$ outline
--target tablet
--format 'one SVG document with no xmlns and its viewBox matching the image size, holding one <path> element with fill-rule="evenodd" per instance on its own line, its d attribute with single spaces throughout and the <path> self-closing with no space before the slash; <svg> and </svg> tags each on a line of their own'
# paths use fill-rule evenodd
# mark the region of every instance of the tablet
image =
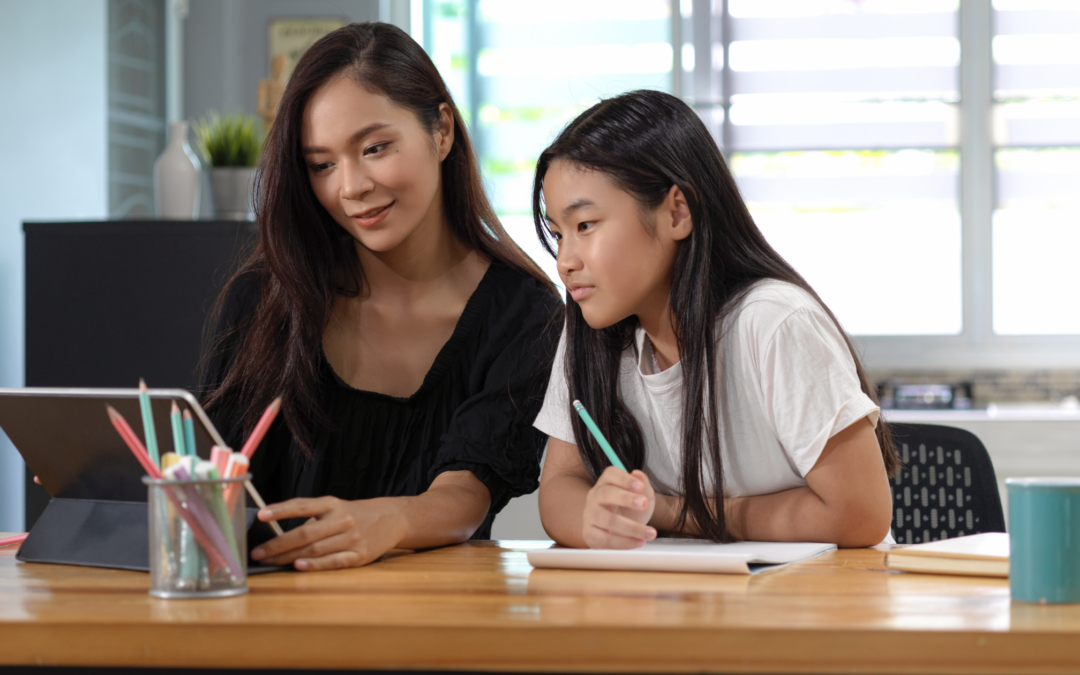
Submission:
<svg viewBox="0 0 1080 675">
<path fill-rule="evenodd" d="M 144 471 L 112 425 L 106 413 L 106 404 L 111 405 L 123 415 L 140 439 L 145 438 L 137 389 L 59 388 L 20 388 L 16 389 L 0 389 L 0 427 L 53 498 L 145 502 L 147 491 L 141 480 Z M 209 458 L 211 446 L 226 444 L 193 395 L 184 389 L 148 389 L 160 453 L 174 451 L 170 412 L 174 400 L 182 410 L 190 410 L 193 415 L 197 453 L 201 458 Z"/>
</svg>

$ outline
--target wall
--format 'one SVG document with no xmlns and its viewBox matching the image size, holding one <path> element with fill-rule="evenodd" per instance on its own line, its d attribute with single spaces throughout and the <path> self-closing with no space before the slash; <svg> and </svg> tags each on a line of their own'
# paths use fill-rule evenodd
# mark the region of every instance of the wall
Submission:
<svg viewBox="0 0 1080 675">
<path fill-rule="evenodd" d="M 379 19 L 379 0 L 190 0 L 189 13 L 184 23 L 184 70 L 183 115 L 189 119 L 204 116 L 211 109 L 224 113 L 242 110 L 250 114 L 255 112 L 258 81 L 268 76 L 267 28 L 270 19 L 281 17 L 342 17 L 348 22 L 374 21 Z"/>
<path fill-rule="evenodd" d="M 340 17 L 349 22 L 375 21 L 380 17 L 380 0 L 190 0 L 186 17 L 181 28 L 183 44 L 183 73 L 182 114 L 184 119 L 193 120 L 205 116 L 212 110 L 222 113 L 245 112 L 255 114 L 258 82 L 269 75 L 267 33 L 269 20 L 280 17 Z M 200 201 L 201 217 L 213 217 L 212 198 Z M 202 194 L 210 195 L 208 175 L 204 173 Z"/>
<path fill-rule="evenodd" d="M 24 380 L 23 241 L 22 220 L 63 220 L 104 218 L 107 212 L 106 75 L 106 0 L 51 0 L 47 2 L 0 2 L 0 90 L 4 103 L 0 108 L 0 387 L 22 387 Z M 0 531 L 20 531 L 23 527 L 23 461 L 0 432 Z"/>
</svg>

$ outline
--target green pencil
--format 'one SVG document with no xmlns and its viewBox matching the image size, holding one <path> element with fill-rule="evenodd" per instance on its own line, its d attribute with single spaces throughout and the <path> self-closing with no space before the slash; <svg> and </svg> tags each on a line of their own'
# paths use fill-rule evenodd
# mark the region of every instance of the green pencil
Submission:
<svg viewBox="0 0 1080 675">
<path fill-rule="evenodd" d="M 212 515 L 220 528 L 236 559 L 241 560 L 229 511 L 224 501 L 222 486 L 216 483 L 209 483 L 199 487 L 199 491 Z M 200 480 L 218 480 L 220 476 L 216 466 L 208 461 L 194 460 L 195 469 L 194 476 Z"/>
<path fill-rule="evenodd" d="M 185 456 L 187 453 L 181 414 L 179 408 L 174 400 L 171 407 L 170 418 L 175 451 L 178 456 Z"/>
<path fill-rule="evenodd" d="M 601 431 L 580 401 L 574 399 L 573 406 L 586 425 L 593 436 L 613 466 L 623 471 L 627 471 L 625 467 Z"/>
<path fill-rule="evenodd" d="M 195 434 L 193 420 L 190 410 L 185 410 L 183 414 L 183 425 L 184 437 L 187 454 L 193 457 L 197 455 L 195 440 Z"/>
<path fill-rule="evenodd" d="M 150 399 L 145 381 L 140 378 L 139 387 L 139 399 L 145 435 L 146 446 L 150 458 L 156 466 L 160 466 L 160 460 L 157 442 L 156 433 Z"/>
</svg>

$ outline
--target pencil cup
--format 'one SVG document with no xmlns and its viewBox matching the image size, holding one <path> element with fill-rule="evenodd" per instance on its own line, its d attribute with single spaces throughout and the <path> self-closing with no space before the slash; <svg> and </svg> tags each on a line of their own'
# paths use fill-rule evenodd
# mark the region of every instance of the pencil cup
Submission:
<svg viewBox="0 0 1080 675">
<path fill-rule="evenodd" d="M 1011 595 L 1014 600 L 1045 603 L 1080 603 L 1080 478 L 1011 478 L 1006 480 L 1009 508 L 1010 560 L 1010 579 Z"/>
<path fill-rule="evenodd" d="M 219 598 L 247 593 L 246 568 L 247 558 L 245 510 L 241 503 L 230 508 L 224 494 L 243 489 L 243 483 L 249 475 L 225 479 L 188 480 L 142 479 L 148 488 L 148 512 L 150 555 L 151 595 L 160 598 Z"/>
</svg>

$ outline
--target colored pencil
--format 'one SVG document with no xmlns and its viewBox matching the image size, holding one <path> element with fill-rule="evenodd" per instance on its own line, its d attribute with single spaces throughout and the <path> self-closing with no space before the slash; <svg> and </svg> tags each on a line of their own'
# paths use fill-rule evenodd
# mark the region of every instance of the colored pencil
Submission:
<svg viewBox="0 0 1080 675">
<path fill-rule="evenodd" d="M 190 514 L 192 518 L 184 517 L 191 527 L 199 544 L 214 563 L 230 572 L 239 572 L 241 568 L 202 498 L 193 485 L 177 485 L 176 490 L 184 494 L 187 508 L 183 508 L 183 513 Z M 182 464 L 170 468 L 170 474 L 183 482 L 193 479 Z"/>
<path fill-rule="evenodd" d="M 199 487 L 214 518 L 222 532 L 234 555 L 239 559 L 240 554 L 236 544 L 235 535 L 230 516 L 223 497 L 223 492 L 221 484 L 210 483 Z M 213 463 L 206 461 L 198 461 L 195 466 L 195 476 L 201 480 L 216 480 L 220 478 L 217 468 Z"/>
<path fill-rule="evenodd" d="M 192 456 L 197 456 L 193 418 L 190 410 L 184 410 L 183 415 L 183 424 L 184 438 L 186 447 L 187 455 Z"/>
<path fill-rule="evenodd" d="M 159 519 L 164 518 L 168 524 L 168 537 L 162 537 L 164 544 L 164 550 L 162 554 L 169 563 L 170 576 L 175 576 L 175 570 L 179 570 L 179 574 L 182 579 L 189 581 L 196 581 L 198 576 L 197 563 L 197 556 L 192 556 L 196 545 L 193 533 L 184 520 L 180 518 L 176 508 L 167 501 L 163 502 L 158 500 L 159 509 L 163 507 L 165 512 L 156 514 Z M 181 458 L 177 453 L 168 452 L 161 455 L 161 468 L 163 472 L 167 471 L 170 467 L 179 463 Z"/>
<path fill-rule="evenodd" d="M 247 473 L 250 465 L 249 460 L 240 453 L 230 452 L 226 458 L 226 469 L 220 474 L 227 478 L 233 478 L 241 476 Z M 232 513 L 235 509 L 239 497 L 243 492 L 243 488 L 237 484 L 233 483 L 226 486 L 224 495 L 228 509 Z"/>
<path fill-rule="evenodd" d="M 111 421 L 125 443 L 133 453 L 146 472 L 153 478 L 160 479 L 162 476 L 157 464 L 151 461 L 147 451 L 122 415 L 107 403 L 106 408 Z"/>
<path fill-rule="evenodd" d="M 218 469 L 219 474 L 223 477 L 228 477 L 226 472 L 229 459 L 232 454 L 231 450 L 214 444 L 211 449 L 210 461 L 213 462 Z"/>
<path fill-rule="evenodd" d="M 180 456 L 185 456 L 187 453 L 187 447 L 184 436 L 183 423 L 179 407 L 174 400 L 171 405 L 170 416 L 170 421 L 173 438 L 175 453 Z"/>
<path fill-rule="evenodd" d="M 593 420 L 583 405 L 579 400 L 573 400 L 573 406 L 613 466 L 623 471 L 627 471 L 625 467 L 599 428 Z"/>
<path fill-rule="evenodd" d="M 147 386 L 144 380 L 140 378 L 139 385 L 139 400 L 145 436 L 146 447 L 150 458 L 156 466 L 160 466 L 159 452 L 158 447 L 151 403 Z"/>
<path fill-rule="evenodd" d="M 241 454 L 250 459 L 272 424 L 281 406 L 282 399 L 279 397 L 274 399 L 264 412 L 251 434 L 241 449 Z"/>
<path fill-rule="evenodd" d="M 22 534 L 4 538 L 0 538 L 0 547 L 3 547 L 19 543 L 19 544 L 27 538 L 28 534 Z"/>
<path fill-rule="evenodd" d="M 185 486 L 179 486 L 190 508 L 184 505 L 184 500 L 171 489 L 165 488 L 163 492 L 191 529 L 197 541 L 214 561 L 217 566 L 231 571 L 240 569 L 234 558 L 231 565 L 222 552 L 215 548 L 212 542 L 213 534 L 205 529 L 199 519 L 208 520 L 216 531 L 216 527 L 197 494 L 184 490 Z M 151 461 L 147 451 L 140 442 L 137 436 L 120 413 L 107 403 L 107 412 L 114 426 L 142 466 L 152 478 L 161 479 L 163 475 L 157 465 Z M 181 465 L 176 465 L 169 470 L 176 471 L 176 476 L 185 481 L 189 476 Z M 217 531 L 218 539 L 222 538 L 220 531 Z M 203 511 L 199 512 L 199 505 L 203 505 Z"/>
</svg>

